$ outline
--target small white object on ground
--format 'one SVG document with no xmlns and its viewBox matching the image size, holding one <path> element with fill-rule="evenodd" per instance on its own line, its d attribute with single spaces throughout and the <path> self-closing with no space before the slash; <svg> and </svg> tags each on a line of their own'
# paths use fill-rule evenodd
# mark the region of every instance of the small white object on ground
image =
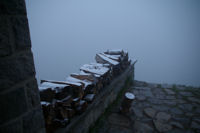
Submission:
<svg viewBox="0 0 200 133">
<path fill-rule="evenodd" d="M 126 98 L 130 99 L 131 100 L 135 99 L 135 95 L 133 93 L 127 92 L 125 94 Z"/>
</svg>

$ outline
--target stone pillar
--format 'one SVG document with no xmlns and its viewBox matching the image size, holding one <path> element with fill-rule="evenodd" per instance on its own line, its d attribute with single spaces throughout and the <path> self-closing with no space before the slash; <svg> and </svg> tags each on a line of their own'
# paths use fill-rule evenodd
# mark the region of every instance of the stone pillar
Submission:
<svg viewBox="0 0 200 133">
<path fill-rule="evenodd" d="M 31 51 L 31 44 L 28 23 L 26 9 L 24 0 L 0 0 L 0 133 L 43 133 L 45 132 L 43 116 L 40 104 L 40 100 L 37 83 L 35 77 L 35 71 L 32 52 Z"/>
</svg>

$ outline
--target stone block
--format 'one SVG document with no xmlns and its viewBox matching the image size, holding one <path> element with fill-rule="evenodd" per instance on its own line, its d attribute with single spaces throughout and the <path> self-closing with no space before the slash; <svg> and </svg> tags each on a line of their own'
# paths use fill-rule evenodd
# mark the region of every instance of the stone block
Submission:
<svg viewBox="0 0 200 133">
<path fill-rule="evenodd" d="M 0 14 L 13 15 L 26 15 L 26 13 L 25 0 L 1 0 L 0 3 Z"/>
<path fill-rule="evenodd" d="M 12 33 L 14 37 L 15 42 L 15 46 L 16 50 L 21 50 L 26 49 L 31 47 L 30 34 L 28 24 L 28 20 L 26 16 L 18 16 L 16 17 L 11 17 L 10 20 Z"/>
<path fill-rule="evenodd" d="M 27 95 L 28 108 L 31 109 L 39 105 L 40 103 L 40 99 L 39 92 L 37 84 L 37 82 L 35 79 L 26 84 L 26 87 L 25 87 Z"/>
<path fill-rule="evenodd" d="M 23 131 L 22 126 L 22 122 L 20 118 L 19 120 L 15 121 L 12 122 L 1 127 L 0 128 L 0 133 L 22 133 Z"/>
<path fill-rule="evenodd" d="M 23 53 L 11 58 L 4 59 L 0 59 L 0 87 L 1 85 L 0 91 L 6 90 L 7 89 L 18 83 L 23 81 L 34 75 L 35 75 L 35 70 L 33 61 L 33 57 L 31 52 L 25 52 L 27 53 Z"/>
<path fill-rule="evenodd" d="M 40 107 L 32 111 L 25 116 L 23 118 L 23 133 L 35 133 L 44 128 L 44 121 L 42 111 Z"/>
<path fill-rule="evenodd" d="M 11 43 L 12 39 L 10 33 L 10 27 L 8 18 L 4 16 L 0 16 L 0 32 L 1 30 L 0 35 L 0 57 L 2 57 L 10 55 L 12 52 L 12 45 L 11 47 L 12 41 Z"/>
<path fill-rule="evenodd" d="M 0 97 L 0 103 L 1 107 L 0 112 L 0 126 L 3 122 L 4 123 L 19 116 L 27 111 L 27 107 L 26 100 L 25 92 L 23 88 L 19 88 L 6 94 L 1 94 Z"/>
</svg>

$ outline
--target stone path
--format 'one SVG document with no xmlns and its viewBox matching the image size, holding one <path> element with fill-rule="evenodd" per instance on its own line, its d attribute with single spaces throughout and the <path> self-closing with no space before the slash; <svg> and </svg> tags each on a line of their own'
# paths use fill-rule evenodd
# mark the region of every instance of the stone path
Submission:
<svg viewBox="0 0 200 133">
<path fill-rule="evenodd" d="M 131 110 L 129 114 L 124 115 L 119 112 L 120 103 L 112 108 L 108 113 L 107 118 L 101 121 L 101 126 L 94 132 L 103 133 L 155 133 L 160 132 L 175 133 L 200 133 L 200 89 L 197 89 L 183 86 L 179 86 L 163 84 L 163 85 L 147 83 L 138 81 L 135 81 L 135 85 L 128 90 L 129 91 L 135 94 L 136 98 L 132 104 Z"/>
</svg>

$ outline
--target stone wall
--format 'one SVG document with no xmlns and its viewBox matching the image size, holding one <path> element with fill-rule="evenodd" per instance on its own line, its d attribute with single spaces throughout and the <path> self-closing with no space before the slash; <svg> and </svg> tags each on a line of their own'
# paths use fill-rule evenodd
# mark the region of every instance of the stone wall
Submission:
<svg viewBox="0 0 200 133">
<path fill-rule="evenodd" d="M 37 83 L 35 77 L 35 71 L 32 52 L 31 51 L 31 44 L 28 23 L 26 9 L 24 0 L 1 0 L 0 3 L 0 132 L 3 133 L 45 133 L 43 116 L 40 104 L 40 100 Z"/>
<path fill-rule="evenodd" d="M 70 125 L 69 125 L 65 128 L 60 129 L 55 132 L 57 133 L 86 133 L 89 131 L 89 127 L 93 125 L 95 122 L 105 110 L 116 98 L 120 91 L 124 85 L 127 78 L 131 76 L 134 80 L 134 64 L 130 66 L 124 72 L 113 80 L 110 84 L 110 85 L 102 89 L 95 99 L 85 112 L 71 121 Z"/>
</svg>

